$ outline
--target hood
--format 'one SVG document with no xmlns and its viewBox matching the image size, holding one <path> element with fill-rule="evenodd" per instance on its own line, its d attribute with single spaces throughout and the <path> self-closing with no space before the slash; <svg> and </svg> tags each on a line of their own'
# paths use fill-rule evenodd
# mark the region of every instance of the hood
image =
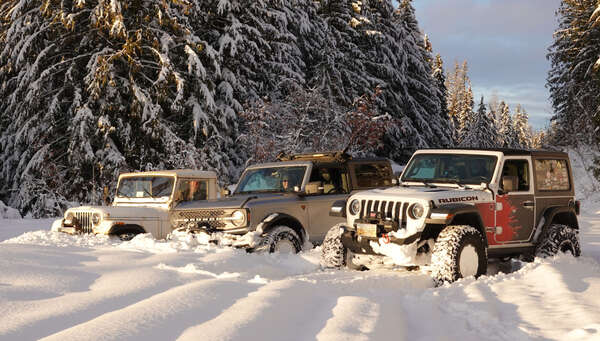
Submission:
<svg viewBox="0 0 600 341">
<path fill-rule="evenodd" d="M 297 197 L 293 194 L 283 193 L 257 193 L 255 194 L 239 194 L 224 198 L 219 199 L 184 202 L 177 205 L 176 209 L 185 209 L 183 210 L 192 209 L 232 209 L 245 207 L 249 204 L 256 204 L 257 202 L 268 201 L 273 199 L 280 200 L 282 197 L 291 196 Z"/>
<path fill-rule="evenodd" d="M 141 217 L 148 218 L 158 218 L 167 209 L 155 208 L 151 207 L 129 206 L 131 207 L 123 206 L 81 206 L 79 207 L 72 208 L 66 211 L 69 212 L 96 212 L 101 214 L 105 213 L 109 214 L 109 219 L 124 218 L 137 218 Z"/>
<path fill-rule="evenodd" d="M 394 187 L 383 189 L 376 189 L 357 193 L 351 197 L 370 200 L 403 200 L 410 199 L 422 201 L 434 201 L 435 205 L 440 205 L 452 203 L 489 201 L 493 198 L 489 191 L 468 188 L 464 189 L 443 187 L 430 188 L 413 186 L 414 187 Z"/>
</svg>

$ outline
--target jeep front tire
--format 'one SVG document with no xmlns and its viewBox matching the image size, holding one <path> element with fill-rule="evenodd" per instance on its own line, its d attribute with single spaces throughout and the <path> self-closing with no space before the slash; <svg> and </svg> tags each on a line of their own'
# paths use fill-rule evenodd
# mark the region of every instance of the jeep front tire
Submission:
<svg viewBox="0 0 600 341">
<path fill-rule="evenodd" d="M 487 251 L 482 234 L 472 226 L 464 225 L 452 225 L 444 228 L 439 235 L 433 249 L 431 263 L 432 277 L 437 286 L 447 282 L 453 282 L 459 279 L 471 276 L 478 277 L 486 273 L 488 260 L 487 255 Z"/>
<path fill-rule="evenodd" d="M 539 241 L 536 247 L 535 253 L 536 257 L 551 257 L 558 254 L 560 252 L 564 253 L 569 252 L 575 257 L 579 257 L 581 253 L 580 245 L 578 235 L 578 230 L 572 228 L 566 225 L 558 224 L 552 224 L 545 229 L 542 233 Z"/>
<path fill-rule="evenodd" d="M 327 233 L 321 247 L 322 248 L 320 264 L 324 268 L 341 268 L 345 266 L 347 254 L 348 250 L 344 246 L 341 240 L 341 237 L 343 232 L 342 228 L 343 224 L 336 224 Z"/>
</svg>

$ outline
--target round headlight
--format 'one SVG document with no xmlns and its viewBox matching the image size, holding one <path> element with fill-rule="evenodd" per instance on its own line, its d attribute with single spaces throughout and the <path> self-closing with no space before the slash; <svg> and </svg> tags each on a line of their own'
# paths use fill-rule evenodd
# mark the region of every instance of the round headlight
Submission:
<svg viewBox="0 0 600 341">
<path fill-rule="evenodd" d="M 91 218 L 92 223 L 95 225 L 96 225 L 100 222 L 101 218 L 100 214 L 98 213 L 94 213 Z"/>
<path fill-rule="evenodd" d="M 349 210 L 350 214 L 353 215 L 357 215 L 360 211 L 361 205 L 359 200 L 355 199 L 350 203 Z"/>
<path fill-rule="evenodd" d="M 72 212 L 68 212 L 70 213 L 67 213 L 64 219 L 64 225 L 73 225 L 74 223 L 75 217 L 73 213 Z"/>
<path fill-rule="evenodd" d="M 416 219 L 420 219 L 423 215 L 425 210 L 423 206 L 419 203 L 416 203 L 411 206 L 410 211 L 412 218 Z"/>
<path fill-rule="evenodd" d="M 231 222 L 236 226 L 240 226 L 244 224 L 245 220 L 245 214 L 241 210 L 237 210 L 236 212 L 235 210 L 231 216 Z"/>
</svg>

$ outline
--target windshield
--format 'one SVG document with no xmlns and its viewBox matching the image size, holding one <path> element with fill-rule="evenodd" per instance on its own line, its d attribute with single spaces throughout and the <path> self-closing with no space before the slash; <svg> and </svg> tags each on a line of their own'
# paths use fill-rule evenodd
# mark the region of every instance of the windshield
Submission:
<svg viewBox="0 0 600 341">
<path fill-rule="evenodd" d="M 413 157 L 413 158 L 407 166 L 402 177 L 402 181 L 409 181 L 432 183 L 482 184 L 482 182 L 489 183 L 493 175 L 497 160 L 496 156 L 445 154 L 420 154 Z"/>
<path fill-rule="evenodd" d="M 235 193 L 268 192 L 283 192 L 292 191 L 295 186 L 301 186 L 307 167 L 305 166 L 293 166 L 291 167 L 276 167 L 252 169 L 246 171 L 240 180 Z"/>
<path fill-rule="evenodd" d="M 132 177 L 122 178 L 117 189 L 117 196 L 131 198 L 153 198 L 170 197 L 173 189 L 174 181 L 174 177 L 156 176 L 154 177 Z"/>
</svg>

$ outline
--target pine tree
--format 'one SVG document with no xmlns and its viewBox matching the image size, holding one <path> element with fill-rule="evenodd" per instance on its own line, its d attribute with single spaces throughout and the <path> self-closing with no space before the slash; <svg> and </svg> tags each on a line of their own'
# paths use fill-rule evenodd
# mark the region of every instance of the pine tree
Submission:
<svg viewBox="0 0 600 341">
<path fill-rule="evenodd" d="M 464 134 L 460 145 L 461 147 L 488 148 L 497 147 L 497 132 L 491 116 L 487 112 L 487 111 L 483 96 L 482 96 L 477 110 L 473 115 L 472 121 L 464 129 Z"/>
<path fill-rule="evenodd" d="M 515 130 L 512 116 L 510 110 L 509 106 L 503 101 L 501 101 L 499 107 L 499 113 L 500 117 L 499 122 L 499 130 L 498 130 L 500 146 L 506 148 L 518 148 L 520 147 L 516 130 Z"/>
<path fill-rule="evenodd" d="M 234 78 L 222 70 L 217 46 L 204 39 L 202 25 L 208 20 L 206 11 L 187 2 L 141 1 L 124 2 L 116 0 L 64 2 L 52 0 L 26 2 L 10 1 L 3 3 L 1 16 L 10 18 L 2 35 L 3 48 L 0 54 L 0 99 L 0 115 L 3 127 L 1 136 L 3 193 L 10 205 L 33 215 L 58 215 L 69 201 L 98 202 L 101 185 L 114 184 L 117 174 L 123 171 L 186 167 L 215 169 L 226 178 L 236 162 L 234 143 L 237 127 L 235 111 L 240 106 L 221 80 Z"/>
<path fill-rule="evenodd" d="M 600 114 L 600 67 L 598 61 L 600 54 L 600 26 L 596 0 L 563 0 L 557 12 L 559 19 L 559 27 L 554 36 L 554 42 L 549 50 L 548 58 L 551 63 L 547 84 L 555 114 L 552 119 L 558 123 L 557 132 L 560 136 L 555 139 L 562 144 L 593 143 L 599 144 Z"/>
<path fill-rule="evenodd" d="M 467 61 L 464 61 L 462 65 L 455 63 L 454 71 L 450 75 L 447 80 L 446 84 L 448 91 L 448 112 L 453 124 L 453 140 L 454 144 L 459 145 L 461 142 L 465 127 L 471 120 L 474 107 L 474 102 L 470 80 L 468 76 L 468 66 Z"/>
<path fill-rule="evenodd" d="M 399 161 L 406 161 L 415 149 L 420 148 L 449 146 L 450 142 L 448 118 L 443 117 L 439 95 L 429 61 L 432 57 L 426 48 L 410 0 L 403 0 L 396 11 L 390 12 L 392 8 L 390 1 L 371 1 L 371 13 L 377 13 L 382 19 L 374 27 L 376 32 L 373 36 L 377 43 L 376 50 L 371 50 L 373 54 L 368 69 L 374 76 L 384 82 L 382 86 L 381 110 L 390 114 L 399 122 L 399 126 L 393 126 L 388 130 L 384 155 Z"/>
<path fill-rule="evenodd" d="M 517 138 L 520 146 L 524 148 L 530 148 L 532 145 L 532 135 L 531 128 L 529 124 L 529 118 L 527 112 L 520 104 L 515 108 L 514 126 L 517 134 Z"/>
</svg>

